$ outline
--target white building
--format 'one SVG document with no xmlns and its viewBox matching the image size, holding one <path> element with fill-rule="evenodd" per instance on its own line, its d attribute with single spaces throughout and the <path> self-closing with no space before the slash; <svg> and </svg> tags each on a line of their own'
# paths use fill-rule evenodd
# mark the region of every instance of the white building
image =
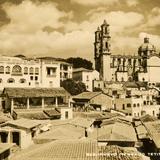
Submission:
<svg viewBox="0 0 160 160">
<path fill-rule="evenodd" d="M 91 70 L 83 68 L 76 68 L 78 69 L 74 69 L 73 72 L 73 78 L 74 80 L 83 82 L 86 86 L 86 89 L 89 91 L 93 91 L 93 81 L 95 80 L 99 80 L 99 72 L 95 70 Z"/>
<path fill-rule="evenodd" d="M 0 59 L 0 90 L 2 90 L 6 87 L 33 87 L 31 88 L 38 87 L 43 87 L 47 88 L 48 87 L 52 87 L 57 88 L 55 87 L 60 87 L 60 71 L 63 70 L 59 68 L 62 66 L 62 62 L 57 61 L 50 59 L 30 59 L 14 57 L 1 56 Z M 68 77 L 72 78 L 72 67 L 71 67 L 65 72 L 70 72 L 66 74 L 69 76 Z"/>
</svg>

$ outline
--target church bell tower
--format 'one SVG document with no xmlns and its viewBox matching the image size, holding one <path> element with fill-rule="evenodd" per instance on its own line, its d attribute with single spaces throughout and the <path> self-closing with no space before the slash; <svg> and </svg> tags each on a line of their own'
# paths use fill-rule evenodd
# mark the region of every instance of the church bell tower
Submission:
<svg viewBox="0 0 160 160">
<path fill-rule="evenodd" d="M 108 24 L 105 19 L 104 21 L 100 28 L 98 27 L 97 31 L 95 33 L 95 44 L 94 42 L 95 50 L 94 48 L 95 68 L 98 72 L 99 70 L 100 75 L 100 79 L 106 81 L 111 81 L 111 76 L 110 63 L 111 47 L 110 41 L 111 39 L 110 35 L 109 24 Z"/>
</svg>

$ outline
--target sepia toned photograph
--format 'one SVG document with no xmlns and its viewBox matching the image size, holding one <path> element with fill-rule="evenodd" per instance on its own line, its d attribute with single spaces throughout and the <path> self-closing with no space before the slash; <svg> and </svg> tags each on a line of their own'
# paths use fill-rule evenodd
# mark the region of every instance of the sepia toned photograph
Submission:
<svg viewBox="0 0 160 160">
<path fill-rule="evenodd" d="M 0 160 L 160 160 L 160 0 L 0 0 Z"/>
</svg>

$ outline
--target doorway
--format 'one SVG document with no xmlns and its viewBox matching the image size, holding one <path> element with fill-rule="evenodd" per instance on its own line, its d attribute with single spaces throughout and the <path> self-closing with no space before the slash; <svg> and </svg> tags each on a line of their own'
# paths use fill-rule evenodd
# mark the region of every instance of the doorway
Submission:
<svg viewBox="0 0 160 160">
<path fill-rule="evenodd" d="M 3 143 L 7 143 L 8 139 L 8 133 L 6 132 L 0 132 L 1 142 Z"/>
<path fill-rule="evenodd" d="M 19 147 L 20 143 L 20 133 L 18 132 L 12 132 L 12 142 L 17 144 Z"/>
</svg>

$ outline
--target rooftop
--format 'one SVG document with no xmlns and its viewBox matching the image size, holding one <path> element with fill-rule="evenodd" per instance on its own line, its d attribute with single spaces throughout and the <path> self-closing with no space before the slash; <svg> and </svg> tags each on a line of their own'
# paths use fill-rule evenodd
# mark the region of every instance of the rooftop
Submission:
<svg viewBox="0 0 160 160">
<path fill-rule="evenodd" d="M 151 137 L 157 148 L 160 148 L 160 137 L 159 139 L 160 135 L 160 120 L 156 120 L 158 121 L 149 122 L 145 122 L 144 124 L 147 130 L 150 137 Z"/>
<path fill-rule="evenodd" d="M 98 129 L 98 141 L 122 141 L 133 142 L 137 141 L 137 139 L 135 131 L 132 125 L 128 123 L 128 124 L 121 121 L 115 121 L 117 122 L 105 125 L 102 127 Z M 129 133 L 131 134 L 128 134 Z"/>
<path fill-rule="evenodd" d="M 84 128 L 88 128 L 89 127 L 93 124 L 94 120 L 95 119 L 87 118 L 89 119 L 85 118 L 78 117 L 70 121 L 70 124 Z"/>
<path fill-rule="evenodd" d="M 60 87 L 61 88 L 33 88 L 35 89 L 31 88 L 5 88 L 4 87 L 3 94 L 5 94 L 10 98 L 20 98 L 35 97 L 48 97 L 63 96 L 70 95 L 64 88 Z"/>
<path fill-rule="evenodd" d="M 18 159 L 25 160 L 53 160 L 51 159 L 58 160 L 76 160 L 74 159 L 81 160 L 91 160 L 95 159 L 108 160 L 115 160 L 119 159 L 128 160 L 142 160 L 142 156 L 140 156 L 140 153 L 134 148 L 126 148 L 115 146 L 104 146 L 98 147 L 96 142 L 94 141 L 79 140 L 77 141 L 70 140 L 68 141 L 56 141 L 45 144 L 42 144 L 40 147 L 39 145 L 22 151 L 13 157 L 12 158 L 11 160 L 20 160 Z M 115 153 L 122 153 L 123 155 L 109 156 L 108 157 L 104 156 L 94 157 L 96 156 L 93 155 L 98 153 L 103 153 L 105 154 L 110 153 L 108 154 Z M 124 157 L 124 152 L 125 153 L 132 153 L 133 155 L 134 156 L 125 155 Z"/>
<path fill-rule="evenodd" d="M 92 72 L 94 70 L 90 70 L 85 68 L 80 67 L 82 68 L 79 68 L 73 69 L 73 72 L 84 72 L 82 71 L 87 72 Z"/>
<path fill-rule="evenodd" d="M 73 99 L 85 99 L 89 100 L 98 95 L 102 93 L 100 92 L 85 92 L 81 93 L 79 95 L 73 96 Z"/>
<path fill-rule="evenodd" d="M 33 120 L 30 120 L 22 118 L 21 119 L 13 120 L 9 121 L 4 124 L 1 125 L 1 127 L 6 126 L 10 125 L 8 126 L 13 126 L 17 128 L 27 129 L 31 129 L 40 125 L 41 123 L 37 121 Z"/>
</svg>

